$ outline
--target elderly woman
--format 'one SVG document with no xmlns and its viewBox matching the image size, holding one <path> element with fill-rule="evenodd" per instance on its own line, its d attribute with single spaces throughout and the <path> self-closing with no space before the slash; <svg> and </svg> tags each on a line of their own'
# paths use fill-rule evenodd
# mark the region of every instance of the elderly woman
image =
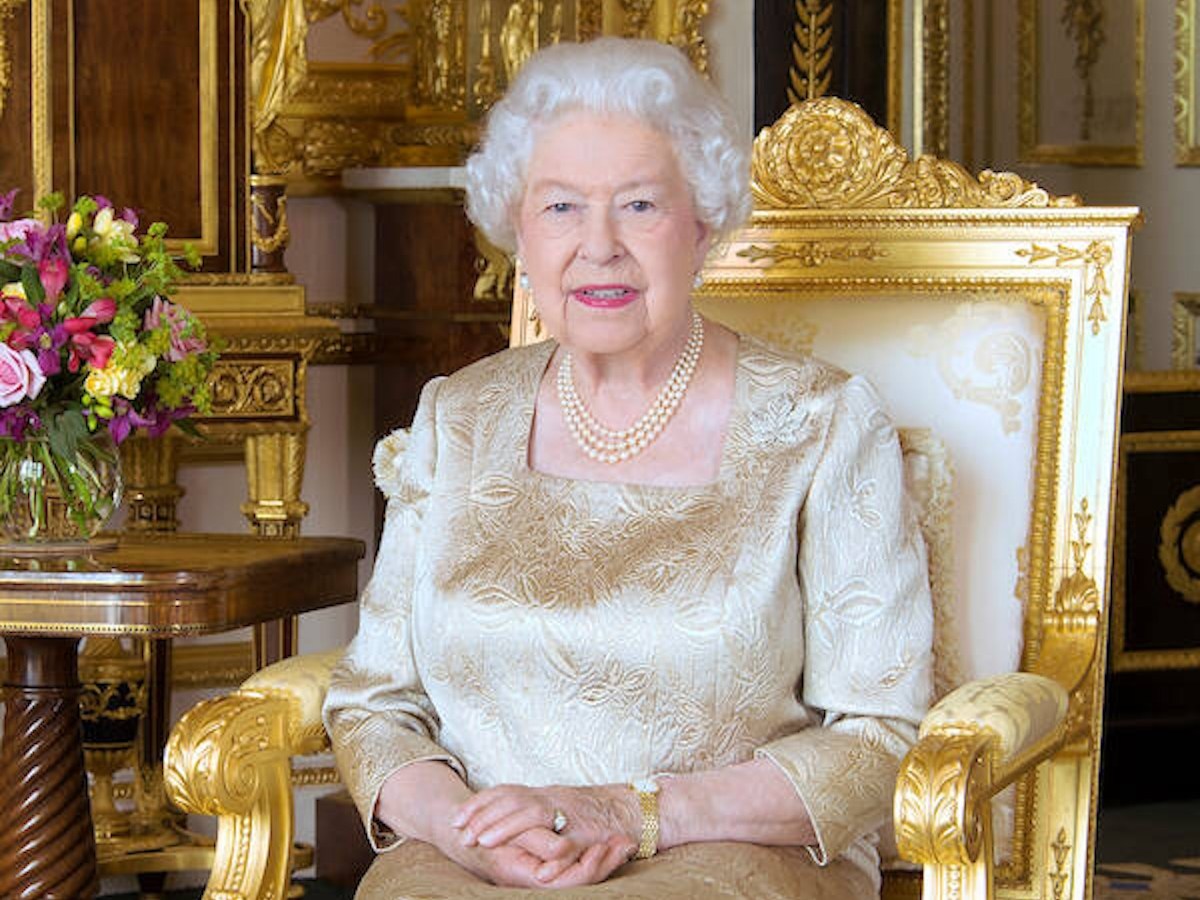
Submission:
<svg viewBox="0 0 1200 900">
<path fill-rule="evenodd" d="M 390 500 L 375 571 L 362 601 L 360 632 L 334 675 L 325 710 L 339 765 L 379 855 L 358 896 L 387 899 L 525 896 L 529 888 L 570 888 L 581 897 L 875 897 L 879 889 L 877 833 L 888 822 L 895 772 L 929 700 L 931 619 L 923 545 L 904 494 L 897 436 L 870 385 L 819 361 L 786 355 L 699 317 L 689 298 L 711 243 L 748 212 L 747 156 L 727 108 L 677 50 L 650 42 L 605 39 L 536 53 L 490 116 L 482 147 L 468 162 L 468 211 L 493 241 L 515 250 L 550 342 L 500 353 L 425 386 L 412 427 L 382 440 L 375 457 L 377 481 Z"/>
</svg>

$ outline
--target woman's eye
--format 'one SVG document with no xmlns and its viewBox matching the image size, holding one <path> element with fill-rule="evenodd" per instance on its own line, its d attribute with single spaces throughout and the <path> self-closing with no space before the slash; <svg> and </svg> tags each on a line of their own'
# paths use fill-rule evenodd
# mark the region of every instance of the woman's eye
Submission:
<svg viewBox="0 0 1200 900">
<path fill-rule="evenodd" d="M 650 211 L 654 205 L 652 201 L 641 199 L 629 202 L 628 206 L 632 211 L 641 213 Z"/>
<path fill-rule="evenodd" d="M 560 213 L 566 213 L 571 211 L 575 208 L 572 203 L 565 201 L 557 201 L 549 204 L 546 208 L 547 212 Z"/>
</svg>

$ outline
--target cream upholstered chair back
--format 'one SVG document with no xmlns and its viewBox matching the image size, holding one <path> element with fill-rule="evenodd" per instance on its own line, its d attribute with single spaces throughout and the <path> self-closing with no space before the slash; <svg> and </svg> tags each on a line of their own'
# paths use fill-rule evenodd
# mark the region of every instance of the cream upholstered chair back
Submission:
<svg viewBox="0 0 1200 900">
<path fill-rule="evenodd" d="M 854 104 L 826 97 L 794 107 L 756 139 L 753 163 L 754 216 L 711 252 L 696 299 L 702 312 L 740 332 L 798 352 L 813 354 L 867 377 L 878 387 L 901 431 L 910 489 L 920 506 L 936 605 L 937 696 L 975 679 L 1021 670 L 1050 676 L 1071 696 L 1061 751 L 998 796 L 989 813 L 997 819 L 995 887 L 1000 896 L 1083 897 L 1088 884 L 1101 716 L 1110 516 L 1130 234 L 1137 210 L 1083 207 L 1076 198 L 1057 198 L 1012 174 L 971 175 L 955 164 L 924 157 L 914 160 Z M 520 343 L 540 337 L 518 290 L 513 340 Z M 902 848 L 912 827 L 897 815 Z M 904 892 L 894 877 L 887 893 Z"/>
</svg>

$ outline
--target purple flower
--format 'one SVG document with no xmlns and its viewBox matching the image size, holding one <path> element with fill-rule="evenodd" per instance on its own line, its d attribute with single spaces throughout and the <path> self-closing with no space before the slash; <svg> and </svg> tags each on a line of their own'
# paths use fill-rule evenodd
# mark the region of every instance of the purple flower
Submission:
<svg viewBox="0 0 1200 900">
<path fill-rule="evenodd" d="M 35 432 L 42 429 L 42 423 L 39 416 L 26 406 L 15 406 L 0 410 L 0 437 L 7 437 L 19 442 L 25 439 L 26 432 Z"/>
<path fill-rule="evenodd" d="M 6 222 L 11 219 L 12 212 L 16 197 L 20 190 L 15 188 L 8 192 L 0 195 L 0 222 Z"/>
<path fill-rule="evenodd" d="M 0 221 L 0 243 L 6 243 L 14 240 L 18 242 L 9 251 L 14 251 L 23 246 L 30 232 L 42 226 L 36 219 L 24 218 L 13 221 Z"/>
<path fill-rule="evenodd" d="M 22 237 L 23 242 L 10 247 L 10 253 L 24 256 L 36 263 L 56 258 L 60 258 L 69 263 L 70 258 L 67 246 L 65 225 L 57 223 L 45 228 L 35 221 L 35 226 L 28 229 Z"/>
</svg>

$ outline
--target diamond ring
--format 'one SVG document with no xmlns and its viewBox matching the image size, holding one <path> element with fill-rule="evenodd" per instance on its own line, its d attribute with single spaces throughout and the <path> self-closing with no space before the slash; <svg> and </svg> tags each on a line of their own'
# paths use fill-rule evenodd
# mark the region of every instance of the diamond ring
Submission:
<svg viewBox="0 0 1200 900">
<path fill-rule="evenodd" d="M 552 824 L 552 830 L 556 833 L 561 834 L 566 828 L 568 823 L 566 815 L 559 809 L 555 809 Z"/>
</svg>

